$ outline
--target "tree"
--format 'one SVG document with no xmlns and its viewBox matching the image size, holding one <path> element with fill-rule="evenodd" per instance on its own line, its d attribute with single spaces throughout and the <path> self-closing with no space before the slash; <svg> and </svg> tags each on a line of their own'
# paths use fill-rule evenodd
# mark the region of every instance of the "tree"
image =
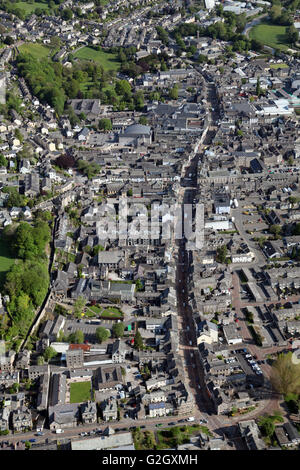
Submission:
<svg viewBox="0 0 300 470">
<path fill-rule="evenodd" d="M 118 323 L 114 323 L 113 328 L 112 326 L 113 333 L 116 338 L 120 338 L 123 337 L 124 333 L 124 328 L 125 330 L 124 323 L 122 322 Z"/>
<path fill-rule="evenodd" d="M 260 84 L 260 79 L 258 76 L 257 80 L 256 89 L 256 94 L 259 98 L 262 92 Z"/>
<path fill-rule="evenodd" d="M 227 246 L 225 245 L 223 245 L 217 248 L 216 261 L 220 263 L 225 263 L 227 255 Z"/>
<path fill-rule="evenodd" d="M 10 45 L 14 44 L 14 39 L 12 37 L 8 36 L 6 36 L 6 37 L 3 41 L 6 45 Z"/>
<path fill-rule="evenodd" d="M 45 361 L 43 356 L 38 356 L 37 361 L 37 365 L 42 366 L 40 365 L 44 365 Z"/>
<path fill-rule="evenodd" d="M 72 343 L 73 344 L 83 344 L 84 342 L 84 333 L 80 330 L 76 330 L 75 332 L 70 334 L 68 338 L 68 342 Z"/>
<path fill-rule="evenodd" d="M 282 229 L 281 226 L 275 224 L 270 226 L 270 233 L 271 233 L 276 237 L 274 238 L 278 238 L 281 233 Z"/>
<path fill-rule="evenodd" d="M 144 288 L 143 282 L 139 279 L 137 279 L 135 283 L 136 289 L 137 292 L 142 291 Z"/>
<path fill-rule="evenodd" d="M 175 84 L 169 91 L 169 98 L 173 100 L 177 100 L 178 98 L 178 84 Z"/>
<path fill-rule="evenodd" d="M 49 361 L 58 354 L 57 353 L 50 345 L 49 347 L 47 347 L 44 353 L 44 358 L 46 362 L 50 362 Z"/>
<path fill-rule="evenodd" d="M 258 424 L 263 435 L 267 437 L 271 437 L 274 433 L 275 429 L 275 425 L 271 419 L 267 417 L 264 417 L 259 420 Z"/>
<path fill-rule="evenodd" d="M 287 28 L 286 36 L 287 35 L 288 40 L 291 44 L 295 44 L 298 40 L 299 35 L 298 30 L 294 27 L 296 26 L 292 25 Z"/>
<path fill-rule="evenodd" d="M 293 363 L 292 358 L 292 353 L 290 352 L 286 354 L 280 353 L 277 359 L 273 362 L 271 373 L 270 380 L 274 388 L 277 392 L 281 394 L 286 395 L 290 393 L 300 393 L 300 364 Z"/>
<path fill-rule="evenodd" d="M 290 203 L 294 206 L 298 201 L 299 203 L 299 199 L 297 197 L 293 196 L 289 196 L 289 198 L 288 198 Z"/>
<path fill-rule="evenodd" d="M 97 339 L 99 341 L 100 345 L 101 343 L 106 341 L 110 336 L 110 331 L 103 327 L 98 327 L 96 331 L 96 335 Z"/>
<path fill-rule="evenodd" d="M 142 125 L 147 125 L 148 123 L 148 121 L 146 117 L 145 116 L 141 116 L 139 119 L 139 123 Z"/>
<path fill-rule="evenodd" d="M 86 304 L 86 300 L 83 296 L 79 296 L 76 300 L 74 304 L 73 312 L 74 314 L 77 318 L 81 316 L 83 310 Z"/>
<path fill-rule="evenodd" d="M 4 156 L 3 154 L 0 154 L 0 167 L 5 167 L 5 169 L 8 165 L 8 161 Z"/>
<path fill-rule="evenodd" d="M 73 16 L 73 13 L 71 9 L 69 8 L 67 8 L 62 11 L 62 18 L 67 21 L 71 20 Z"/>
<path fill-rule="evenodd" d="M 98 125 L 100 130 L 108 131 L 112 130 L 112 123 L 110 119 L 106 118 L 103 118 L 99 120 L 99 125 Z"/>
<path fill-rule="evenodd" d="M 131 87 L 130 83 L 126 80 L 118 80 L 115 86 L 115 90 L 117 94 L 122 96 L 129 97 L 131 96 Z"/>
<path fill-rule="evenodd" d="M 137 330 L 135 335 L 134 342 L 134 348 L 138 350 L 139 350 L 143 349 L 144 345 L 143 344 L 143 340 L 140 332 Z"/>
<path fill-rule="evenodd" d="M 12 394 L 18 393 L 20 385 L 18 384 L 20 383 L 14 383 L 9 389 L 9 393 Z"/>
</svg>

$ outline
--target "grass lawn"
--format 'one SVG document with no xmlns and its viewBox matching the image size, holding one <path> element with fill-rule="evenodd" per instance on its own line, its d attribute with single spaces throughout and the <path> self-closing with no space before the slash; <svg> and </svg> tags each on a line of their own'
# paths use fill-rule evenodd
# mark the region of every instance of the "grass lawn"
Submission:
<svg viewBox="0 0 300 470">
<path fill-rule="evenodd" d="M 287 68 L 288 68 L 288 65 L 284 63 L 281 63 L 277 64 L 271 64 L 270 67 L 272 69 Z"/>
<path fill-rule="evenodd" d="M 27 43 L 23 44 L 18 48 L 20 52 L 29 53 L 33 56 L 38 59 L 42 58 L 47 57 L 49 56 L 51 52 L 50 48 L 41 44 L 35 43 Z"/>
<path fill-rule="evenodd" d="M 37 8 L 40 8 L 44 10 L 48 13 L 49 9 L 47 4 L 39 2 L 34 2 L 31 4 L 27 2 L 18 2 L 14 4 L 14 8 L 18 8 L 22 10 L 26 15 L 27 16 L 31 15 Z"/>
<path fill-rule="evenodd" d="M 89 306 L 87 309 L 87 311 L 88 315 L 86 316 L 91 316 L 90 312 L 89 314 L 88 312 L 91 311 L 96 315 L 103 316 L 108 316 L 112 318 L 117 317 L 121 317 L 123 316 L 123 312 L 119 309 L 115 307 L 102 308 L 101 306 L 95 306 Z"/>
<path fill-rule="evenodd" d="M 79 59 L 86 60 L 91 60 L 97 63 L 102 66 L 106 70 L 118 70 L 120 63 L 117 59 L 117 55 L 109 53 L 102 51 L 97 51 L 89 47 L 83 47 L 77 51 L 74 55 L 74 57 Z"/>
<path fill-rule="evenodd" d="M 7 246 L 5 242 L 0 238 L 0 287 L 2 287 L 3 283 L 4 283 L 6 274 L 14 263 L 14 258 L 12 258 L 10 254 Z"/>
<path fill-rule="evenodd" d="M 187 426 L 177 426 L 165 429 L 161 429 L 156 431 L 157 439 L 158 443 L 156 448 L 159 450 L 169 448 L 173 448 L 180 444 L 189 442 L 191 436 L 197 433 L 201 430 L 207 434 L 209 434 L 208 428 L 201 426 L 195 424 L 191 426 L 185 425 Z"/>
<path fill-rule="evenodd" d="M 251 29 L 248 36 L 252 39 L 256 39 L 268 46 L 274 48 L 282 50 L 287 50 L 290 46 L 286 33 L 287 27 L 278 25 L 273 25 L 267 22 L 262 22 Z"/>
<path fill-rule="evenodd" d="M 91 400 L 91 384 L 90 380 L 85 382 L 71 383 L 70 386 L 70 403 L 79 403 Z"/>
<path fill-rule="evenodd" d="M 108 316 L 112 318 L 116 317 L 117 318 L 121 316 L 123 316 L 123 314 L 120 310 L 111 308 L 111 309 L 110 308 L 103 310 L 103 311 L 100 316 Z"/>
</svg>

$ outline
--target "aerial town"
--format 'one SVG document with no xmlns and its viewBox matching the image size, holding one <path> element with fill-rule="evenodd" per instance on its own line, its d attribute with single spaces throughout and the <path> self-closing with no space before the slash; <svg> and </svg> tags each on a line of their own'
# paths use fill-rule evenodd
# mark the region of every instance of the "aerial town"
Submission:
<svg viewBox="0 0 300 470">
<path fill-rule="evenodd" d="M 300 37 L 300 1 L 174 0 L 0 0 L 0 450 L 168 450 L 189 451 L 216 450 L 300 450 Z"/>
</svg>

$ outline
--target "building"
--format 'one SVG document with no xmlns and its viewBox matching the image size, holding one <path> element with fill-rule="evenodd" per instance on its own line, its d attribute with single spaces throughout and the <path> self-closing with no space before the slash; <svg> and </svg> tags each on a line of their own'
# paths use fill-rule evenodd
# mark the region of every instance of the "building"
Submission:
<svg viewBox="0 0 300 470">
<path fill-rule="evenodd" d="M 197 345 L 198 345 L 203 342 L 210 344 L 218 342 L 218 326 L 214 323 L 204 320 L 206 321 L 201 322 L 198 324 L 197 339 Z"/>
<path fill-rule="evenodd" d="M 109 399 L 102 402 L 101 407 L 102 414 L 104 421 L 115 420 L 116 420 L 118 416 L 118 412 L 117 401 L 112 399 Z"/>
<path fill-rule="evenodd" d="M 12 411 L 12 426 L 14 431 L 19 432 L 24 432 L 32 428 L 33 425 L 32 420 L 32 416 L 30 410 L 25 407 L 23 407 Z"/>
<path fill-rule="evenodd" d="M 163 402 L 159 402 L 157 403 L 150 403 L 148 406 L 149 413 L 149 417 L 157 417 L 166 416 L 166 404 Z"/>
<path fill-rule="evenodd" d="M 82 349 L 78 349 L 76 350 L 70 350 L 66 351 L 66 363 L 67 367 L 71 369 L 78 368 L 83 368 L 84 364 L 84 353 Z"/>
<path fill-rule="evenodd" d="M 97 410 L 96 403 L 91 401 L 81 404 L 80 408 L 81 416 L 81 417 L 83 424 L 87 424 L 96 423 L 97 421 Z"/>
<path fill-rule="evenodd" d="M 241 343 L 243 340 L 240 334 L 237 329 L 236 325 L 233 322 L 232 324 L 226 325 L 223 326 L 223 332 L 227 343 L 231 345 Z"/>
</svg>

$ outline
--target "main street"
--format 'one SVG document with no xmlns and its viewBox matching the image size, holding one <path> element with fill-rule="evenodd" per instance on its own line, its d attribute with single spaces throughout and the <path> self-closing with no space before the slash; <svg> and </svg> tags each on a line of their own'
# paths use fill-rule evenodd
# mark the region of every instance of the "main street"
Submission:
<svg viewBox="0 0 300 470">
<path fill-rule="evenodd" d="M 256 418 L 265 413 L 271 413 L 279 407 L 278 397 L 272 393 L 268 379 L 271 367 L 266 364 L 262 366 L 266 379 L 266 399 L 262 399 L 258 404 L 256 409 L 244 416 L 231 417 L 215 415 L 213 404 L 207 394 L 204 381 L 204 372 L 201 364 L 197 346 L 196 334 L 192 310 L 189 304 L 189 279 L 192 253 L 187 251 L 185 238 L 177 242 L 178 249 L 176 282 L 179 320 L 179 328 L 182 332 L 180 339 L 180 354 L 183 358 L 185 371 L 195 403 L 194 417 L 207 420 L 209 428 L 218 433 L 226 432 L 231 426 L 239 421 Z M 216 101 L 215 91 L 210 83 L 207 95 L 209 106 L 208 110 L 210 126 L 204 140 L 198 148 L 198 152 L 185 168 L 185 178 L 189 178 L 189 184 L 179 192 L 179 204 L 183 205 L 192 203 L 197 195 L 197 171 L 199 158 L 205 147 L 211 143 L 215 134 L 215 129 L 210 125 L 218 119 L 218 111 L 215 106 Z M 278 348 L 271 348 L 263 350 L 255 345 L 245 320 L 242 315 L 241 310 L 245 305 L 240 300 L 240 288 L 237 273 L 233 272 L 233 279 L 232 302 L 239 319 L 242 336 L 250 352 L 260 358 L 268 354 L 278 350 Z M 264 261 L 262 255 L 250 241 L 242 225 L 238 210 L 235 214 L 238 228 L 253 251 L 255 259 L 250 265 Z"/>
</svg>

